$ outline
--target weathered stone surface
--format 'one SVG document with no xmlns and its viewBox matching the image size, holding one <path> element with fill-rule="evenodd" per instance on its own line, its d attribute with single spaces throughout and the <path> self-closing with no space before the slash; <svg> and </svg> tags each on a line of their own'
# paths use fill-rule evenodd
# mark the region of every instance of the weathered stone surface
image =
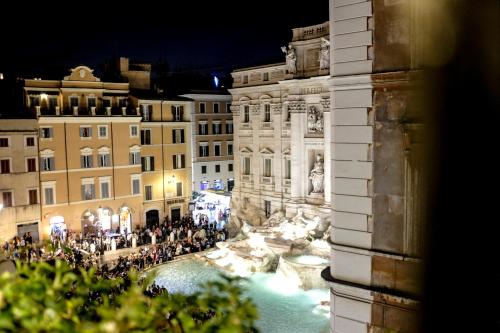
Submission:
<svg viewBox="0 0 500 333">
<path fill-rule="evenodd" d="M 376 286 L 394 289 L 396 284 L 395 280 L 395 276 L 396 268 L 394 260 L 385 257 L 375 256 L 372 259 L 372 265 L 373 269 L 372 278 L 372 284 Z"/>
<path fill-rule="evenodd" d="M 389 196 L 382 194 L 375 194 L 373 202 L 373 208 L 374 212 L 373 221 L 373 247 L 376 249 L 397 253 L 402 253 L 403 249 L 403 214 L 395 214 L 392 212 L 402 212 L 402 206 L 400 210 L 389 211 Z M 401 206 L 404 201 L 401 200 Z"/>
</svg>

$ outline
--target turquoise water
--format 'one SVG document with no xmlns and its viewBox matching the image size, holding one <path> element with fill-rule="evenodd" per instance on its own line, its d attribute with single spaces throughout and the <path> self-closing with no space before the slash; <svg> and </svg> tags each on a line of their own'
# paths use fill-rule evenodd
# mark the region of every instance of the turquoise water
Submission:
<svg viewBox="0 0 500 333">
<path fill-rule="evenodd" d="M 249 296 L 257 305 L 260 317 L 256 325 L 262 333 L 320 333 L 329 332 L 329 307 L 318 307 L 320 300 L 329 300 L 329 289 L 315 289 L 306 291 L 288 285 L 277 275 L 273 273 L 253 273 L 244 284 L 246 291 L 245 295 Z M 180 292 L 189 294 L 199 289 L 198 285 L 208 280 L 217 278 L 221 269 L 208 265 L 202 261 L 195 259 L 186 259 L 169 263 L 158 268 L 157 272 L 156 283 L 166 288 L 172 293 Z"/>
</svg>

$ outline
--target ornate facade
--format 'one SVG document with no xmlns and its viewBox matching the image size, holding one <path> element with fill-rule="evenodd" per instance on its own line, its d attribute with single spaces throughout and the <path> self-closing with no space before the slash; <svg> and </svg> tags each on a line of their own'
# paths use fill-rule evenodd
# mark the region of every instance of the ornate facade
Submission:
<svg viewBox="0 0 500 333">
<path fill-rule="evenodd" d="M 231 90 L 235 132 L 234 140 L 236 185 L 232 197 L 233 207 L 237 209 L 255 209 L 264 219 L 277 211 L 284 211 L 287 217 L 295 216 L 299 208 L 309 217 L 318 216 L 329 220 L 331 213 L 330 165 L 330 132 L 323 129 L 330 127 L 329 67 L 322 65 L 322 40 L 329 37 L 328 22 L 316 26 L 293 29 L 293 38 L 287 47 L 282 47 L 287 62 L 237 70 L 232 73 L 234 84 Z"/>
</svg>

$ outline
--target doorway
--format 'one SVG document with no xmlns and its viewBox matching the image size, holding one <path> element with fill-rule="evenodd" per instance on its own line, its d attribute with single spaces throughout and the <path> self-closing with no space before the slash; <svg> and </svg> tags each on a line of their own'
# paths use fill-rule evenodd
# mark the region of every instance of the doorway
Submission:
<svg viewBox="0 0 500 333">
<path fill-rule="evenodd" d="M 159 211 L 157 210 L 150 210 L 146 212 L 146 227 L 150 229 L 150 230 L 155 227 L 159 225 Z"/>
<path fill-rule="evenodd" d="M 181 219 L 181 212 L 180 208 L 173 208 L 175 209 L 171 209 L 171 220 L 174 221 L 180 221 Z"/>
<path fill-rule="evenodd" d="M 33 243 L 37 243 L 39 241 L 38 222 L 33 222 L 35 223 L 21 224 L 17 225 L 17 235 L 22 238 L 24 234 L 30 232 L 30 233 L 32 237 Z"/>
</svg>

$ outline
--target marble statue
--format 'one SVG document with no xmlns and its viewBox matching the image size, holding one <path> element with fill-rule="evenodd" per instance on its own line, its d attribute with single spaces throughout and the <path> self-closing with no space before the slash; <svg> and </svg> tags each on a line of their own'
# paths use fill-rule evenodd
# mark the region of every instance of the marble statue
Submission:
<svg viewBox="0 0 500 333">
<path fill-rule="evenodd" d="M 311 180 L 313 187 L 313 191 L 310 193 L 324 193 L 324 171 L 323 160 L 321 154 L 317 154 L 313 169 L 310 172 L 309 179 Z"/>
<path fill-rule="evenodd" d="M 285 53 L 286 57 L 286 62 L 289 74 L 295 74 L 296 72 L 296 57 L 295 50 L 292 46 L 288 45 L 288 50 L 286 46 L 281 47 L 282 52 Z"/>
<path fill-rule="evenodd" d="M 268 226 L 275 226 L 280 224 L 286 220 L 284 212 L 280 210 L 279 210 L 275 212 L 263 223 L 263 225 Z"/>
<path fill-rule="evenodd" d="M 330 43 L 327 39 L 322 37 L 321 40 L 321 47 L 319 60 L 320 64 L 320 69 L 328 69 L 330 65 Z"/>
<path fill-rule="evenodd" d="M 307 125 L 308 127 L 308 131 L 311 133 L 323 133 L 323 115 L 321 111 L 315 106 L 314 105 L 309 107 L 308 114 L 308 121 Z"/>
</svg>

